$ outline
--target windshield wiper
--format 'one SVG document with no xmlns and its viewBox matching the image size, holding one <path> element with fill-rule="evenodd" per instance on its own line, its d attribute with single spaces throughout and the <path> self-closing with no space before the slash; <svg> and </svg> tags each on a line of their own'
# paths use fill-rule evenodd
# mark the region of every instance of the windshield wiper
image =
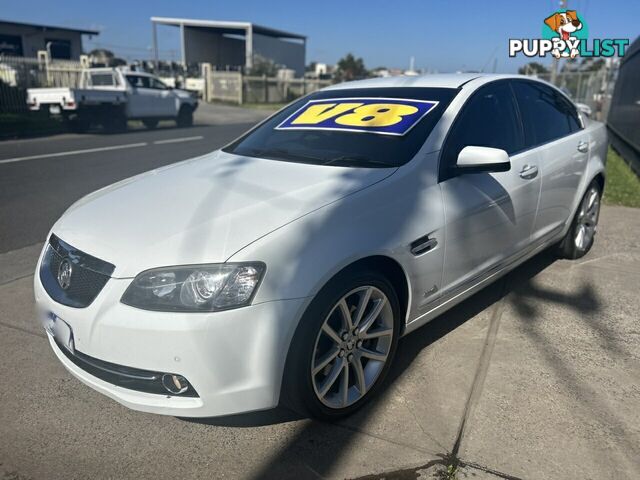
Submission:
<svg viewBox="0 0 640 480">
<path fill-rule="evenodd" d="M 312 162 L 320 164 L 324 162 L 325 158 L 316 157 L 304 154 L 294 152 L 284 149 L 274 148 L 276 149 L 265 149 L 251 148 L 250 151 L 255 155 L 267 158 L 284 159 L 296 161 L 301 161 L 306 163 L 310 163 Z"/>
<path fill-rule="evenodd" d="M 364 167 L 371 166 L 380 168 L 381 167 L 394 168 L 398 166 L 391 163 L 373 159 L 360 155 L 344 155 L 333 158 L 323 157 L 318 157 L 285 149 L 277 148 L 270 149 L 248 148 L 251 154 L 259 157 L 279 159 L 322 165 L 340 164 L 342 166 Z"/>
<path fill-rule="evenodd" d="M 367 157 L 356 155 L 346 155 L 330 159 L 324 162 L 324 165 L 328 165 L 332 164 L 341 163 L 346 164 L 343 166 L 358 166 L 363 167 L 368 165 L 388 167 L 390 168 L 398 166 L 391 163 L 373 159 Z"/>
</svg>

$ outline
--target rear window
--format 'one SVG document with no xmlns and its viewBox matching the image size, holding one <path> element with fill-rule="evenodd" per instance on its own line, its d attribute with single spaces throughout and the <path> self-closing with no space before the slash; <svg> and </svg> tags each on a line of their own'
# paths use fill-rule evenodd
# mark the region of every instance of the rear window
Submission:
<svg viewBox="0 0 640 480">
<path fill-rule="evenodd" d="M 264 123 L 222 150 L 233 154 L 292 162 L 355 167 L 397 167 L 409 161 L 419 150 L 458 90 L 447 88 L 390 88 L 351 89 L 316 92 L 292 104 L 274 115 Z"/>
<path fill-rule="evenodd" d="M 114 86 L 114 78 L 112 73 L 91 73 L 91 82 L 92 86 Z"/>
</svg>

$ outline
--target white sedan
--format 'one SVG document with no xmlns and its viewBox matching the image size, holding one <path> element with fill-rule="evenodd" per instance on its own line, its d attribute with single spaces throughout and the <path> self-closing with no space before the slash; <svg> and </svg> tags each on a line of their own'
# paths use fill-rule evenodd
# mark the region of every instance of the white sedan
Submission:
<svg viewBox="0 0 640 480">
<path fill-rule="evenodd" d="M 399 339 L 549 246 L 565 259 L 586 255 L 594 240 L 603 186 L 607 141 L 604 125 L 585 119 L 563 93 L 546 83 L 517 76 L 468 74 L 374 79 L 332 86 L 292 103 L 222 150 L 133 177 L 88 195 L 72 206 L 52 228 L 36 269 L 34 294 L 54 353 L 74 377 L 132 409 L 185 417 L 217 416 L 270 408 L 282 402 L 298 410 L 327 419 L 352 413 L 379 390 L 392 362 Z"/>
</svg>

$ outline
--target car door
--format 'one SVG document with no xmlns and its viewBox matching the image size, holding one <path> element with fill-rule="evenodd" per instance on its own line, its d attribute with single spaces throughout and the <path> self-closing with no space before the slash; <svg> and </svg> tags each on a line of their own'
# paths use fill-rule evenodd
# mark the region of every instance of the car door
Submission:
<svg viewBox="0 0 640 480">
<path fill-rule="evenodd" d="M 154 99 L 154 94 L 152 89 L 150 88 L 149 77 L 141 75 L 127 74 L 126 79 L 131 89 L 131 93 L 128 99 L 128 106 L 129 116 L 132 118 L 142 118 L 152 116 Z"/>
<path fill-rule="evenodd" d="M 502 80 L 487 84 L 474 93 L 462 108 L 445 141 L 440 161 L 440 182 L 446 218 L 445 257 L 443 276 L 443 295 L 475 281 L 492 270 L 496 270 L 529 247 L 540 191 L 540 179 L 538 173 L 539 156 L 535 150 L 525 150 L 522 126 L 509 80 Z M 458 174 L 454 168 L 459 153 L 465 146 L 479 146 L 503 149 L 509 154 L 511 166 L 509 171 Z"/>
<path fill-rule="evenodd" d="M 177 115 L 176 100 L 176 96 L 173 90 L 167 86 L 160 80 L 154 77 L 150 77 L 150 86 L 154 91 L 153 116 L 162 117 L 173 117 Z"/>
<path fill-rule="evenodd" d="M 589 140 L 575 106 L 560 92 L 549 86 L 535 81 L 519 80 L 512 83 L 523 122 L 527 147 L 536 149 L 540 155 L 541 193 L 537 216 L 533 229 L 532 240 L 536 242 L 542 242 L 560 231 L 572 214 L 588 159 Z"/>
</svg>

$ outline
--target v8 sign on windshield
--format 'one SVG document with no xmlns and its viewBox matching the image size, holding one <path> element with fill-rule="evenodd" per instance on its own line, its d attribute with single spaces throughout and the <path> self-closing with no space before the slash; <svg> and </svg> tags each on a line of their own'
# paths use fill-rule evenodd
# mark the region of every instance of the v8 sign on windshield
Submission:
<svg viewBox="0 0 640 480">
<path fill-rule="evenodd" d="M 439 103 L 434 101 L 383 98 L 342 98 L 336 99 L 311 100 L 275 128 L 279 130 L 299 129 L 316 130 L 338 130 L 354 132 L 367 132 L 388 135 L 403 136 Z"/>
</svg>

